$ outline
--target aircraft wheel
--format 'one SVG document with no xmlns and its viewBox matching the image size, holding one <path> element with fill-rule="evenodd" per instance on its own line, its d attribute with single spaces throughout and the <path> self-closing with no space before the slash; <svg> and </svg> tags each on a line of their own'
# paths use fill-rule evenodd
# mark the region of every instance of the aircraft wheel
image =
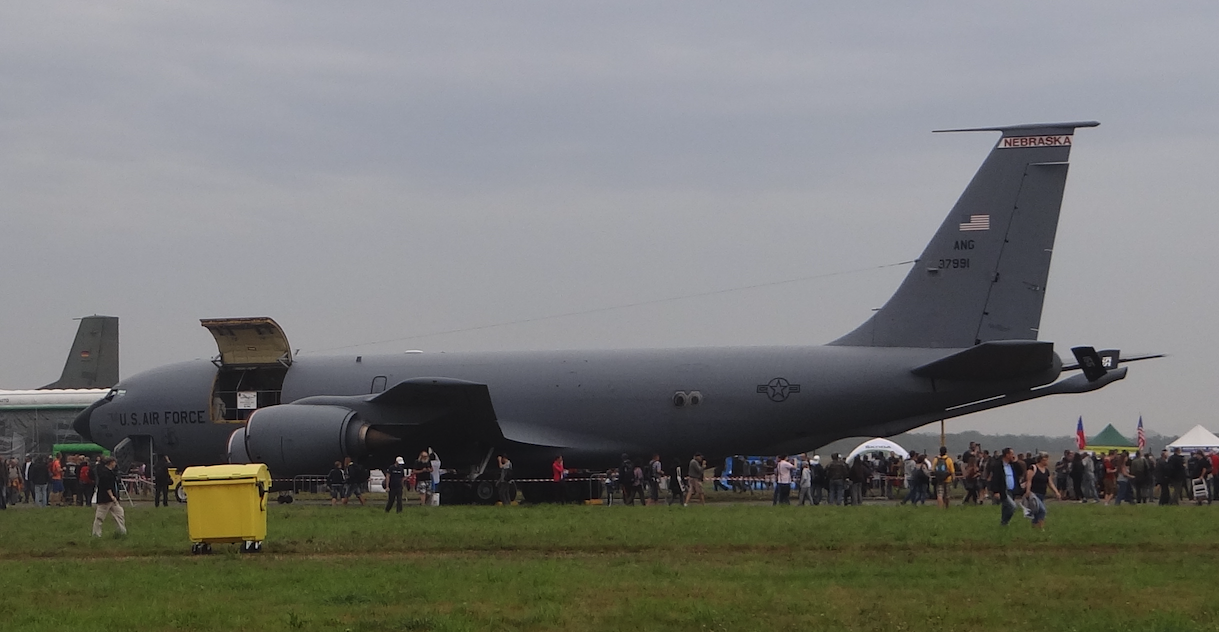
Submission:
<svg viewBox="0 0 1219 632">
<path fill-rule="evenodd" d="M 175 488 L 174 493 L 177 502 L 183 504 L 187 502 L 186 493 L 181 483 L 178 483 Z"/>
<path fill-rule="evenodd" d="M 484 480 L 476 482 L 474 490 L 477 501 L 481 504 L 489 504 L 494 502 L 496 498 L 496 487 L 495 482 Z"/>
</svg>

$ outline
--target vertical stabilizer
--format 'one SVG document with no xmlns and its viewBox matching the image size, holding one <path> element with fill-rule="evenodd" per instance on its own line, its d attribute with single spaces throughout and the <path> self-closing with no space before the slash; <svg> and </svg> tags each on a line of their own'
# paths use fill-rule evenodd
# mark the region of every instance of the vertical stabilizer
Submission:
<svg viewBox="0 0 1219 632">
<path fill-rule="evenodd" d="M 849 346 L 960 348 L 995 340 L 1036 340 L 1068 166 L 1068 160 L 1075 128 L 1097 126 L 1097 122 L 1075 122 L 941 131 L 998 131 L 1003 134 L 895 294 L 866 323 L 831 344 Z"/>
<path fill-rule="evenodd" d="M 48 389 L 91 388 L 109 388 L 119 381 L 119 354 L 118 317 L 94 315 L 82 318 L 76 336 L 59 380 L 41 388 Z"/>
</svg>

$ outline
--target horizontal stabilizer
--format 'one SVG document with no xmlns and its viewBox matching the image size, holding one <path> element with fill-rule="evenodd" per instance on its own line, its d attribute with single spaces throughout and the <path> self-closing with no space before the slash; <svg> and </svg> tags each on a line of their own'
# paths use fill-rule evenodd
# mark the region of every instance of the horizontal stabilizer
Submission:
<svg viewBox="0 0 1219 632">
<path fill-rule="evenodd" d="M 1147 354 L 1136 354 L 1127 356 L 1123 356 L 1116 350 L 1107 350 L 1099 352 L 1102 364 L 1107 370 L 1111 370 L 1125 363 L 1154 359 L 1164 358 L 1168 355 L 1161 353 Z M 1081 370 L 1080 364 L 1076 363 L 1062 366 L 1063 371 Z"/>
<path fill-rule="evenodd" d="M 1007 340 L 986 342 L 966 349 L 915 368 L 911 371 L 916 375 L 936 379 L 981 380 L 1001 380 L 1037 373 L 1051 368 L 1054 362 L 1053 343 L 1031 340 Z"/>
</svg>

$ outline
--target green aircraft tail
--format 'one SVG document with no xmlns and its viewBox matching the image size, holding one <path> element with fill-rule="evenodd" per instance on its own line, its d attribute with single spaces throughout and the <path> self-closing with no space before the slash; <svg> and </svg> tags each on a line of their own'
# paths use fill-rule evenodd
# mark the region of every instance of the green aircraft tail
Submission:
<svg viewBox="0 0 1219 632">
<path fill-rule="evenodd" d="M 82 318 L 76 336 L 59 380 L 41 388 L 48 389 L 93 388 L 108 388 L 119 382 L 119 352 L 118 317 L 94 315 Z"/>
</svg>

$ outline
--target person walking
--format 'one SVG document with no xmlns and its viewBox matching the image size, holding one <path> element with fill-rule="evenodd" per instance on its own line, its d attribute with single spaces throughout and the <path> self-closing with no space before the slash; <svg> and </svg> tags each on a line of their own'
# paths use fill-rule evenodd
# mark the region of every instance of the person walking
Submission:
<svg viewBox="0 0 1219 632">
<path fill-rule="evenodd" d="M 813 486 L 812 465 L 811 460 L 806 459 L 803 463 L 799 475 L 799 491 L 798 502 L 799 506 L 804 506 L 806 500 L 812 505 L 818 504 L 813 501 L 812 490 Z"/>
<path fill-rule="evenodd" d="M 979 470 L 977 462 L 979 458 L 973 453 L 968 452 L 964 455 L 965 465 L 963 472 L 966 495 L 963 501 L 964 505 L 974 505 L 979 504 L 978 489 L 979 491 Z"/>
<path fill-rule="evenodd" d="M 345 468 L 347 476 L 347 485 L 344 493 L 343 504 L 346 505 L 350 496 L 355 496 L 359 502 L 361 506 L 365 506 L 364 491 L 370 475 L 369 470 L 349 457 L 345 459 Z"/>
<path fill-rule="evenodd" d="M 102 526 L 105 519 L 108 515 L 113 517 L 120 535 L 127 536 L 127 529 L 125 523 L 125 513 L 119 501 L 119 478 L 115 470 L 116 460 L 112 457 L 105 457 L 97 477 L 98 485 L 94 520 L 92 530 L 92 536 L 102 538 Z"/>
<path fill-rule="evenodd" d="M 1033 528 L 1042 529 L 1044 526 L 1047 510 L 1044 504 L 1047 488 L 1055 493 L 1058 499 L 1062 500 L 1062 495 L 1052 479 L 1048 470 L 1048 456 L 1043 453 L 1034 458 L 1033 466 L 1026 473 L 1024 484 L 1024 494 L 1028 505 Z"/>
<path fill-rule="evenodd" d="M 331 506 L 337 506 L 338 502 L 343 496 L 347 484 L 346 475 L 341 461 L 335 461 L 332 468 L 329 472 L 326 479 L 331 501 Z"/>
<path fill-rule="evenodd" d="M 428 453 L 425 449 L 419 455 L 416 460 L 412 465 L 411 469 L 416 481 L 415 490 L 419 496 L 420 506 L 426 506 L 429 494 L 432 490 L 431 465 Z"/>
<path fill-rule="evenodd" d="M 1025 480 L 1025 473 L 1023 463 L 1017 459 L 1010 448 L 1004 448 L 995 468 L 995 474 L 992 479 L 991 490 L 999 500 L 1001 507 L 1001 526 L 1007 526 L 1015 513 L 1020 508 L 1018 500 L 1022 494 Z"/>
<path fill-rule="evenodd" d="M 703 484 L 705 476 L 705 462 L 701 453 L 695 453 L 692 458 L 688 466 L 686 478 L 687 488 L 685 499 L 682 505 L 688 505 L 691 499 L 697 494 L 700 504 L 705 505 L 705 497 L 703 489 Z"/>
</svg>

